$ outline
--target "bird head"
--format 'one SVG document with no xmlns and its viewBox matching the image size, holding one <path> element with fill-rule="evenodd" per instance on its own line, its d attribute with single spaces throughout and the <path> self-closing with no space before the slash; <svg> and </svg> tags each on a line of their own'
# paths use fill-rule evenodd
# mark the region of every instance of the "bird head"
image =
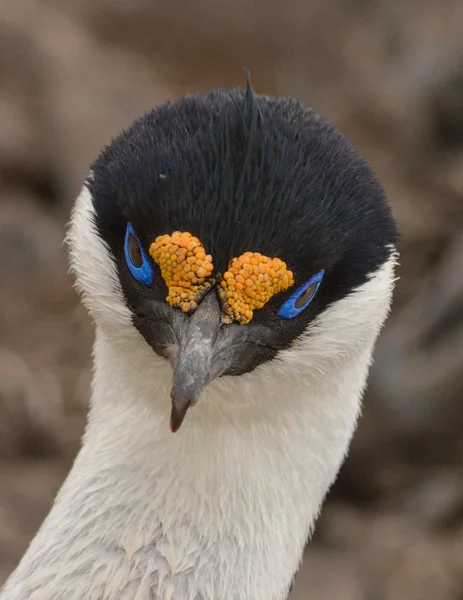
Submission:
<svg viewBox="0 0 463 600">
<path fill-rule="evenodd" d="M 171 430 L 178 430 L 189 407 L 195 404 L 210 381 L 227 376 L 239 377 L 276 361 L 285 360 L 289 376 L 291 360 L 302 369 L 314 368 L 308 357 L 317 355 L 319 368 L 327 358 L 347 353 L 365 326 L 377 332 L 386 315 L 392 285 L 392 269 L 381 275 L 393 259 L 397 231 L 382 189 L 370 167 L 332 125 L 296 100 L 272 98 L 255 94 L 248 83 L 247 89 L 188 96 L 150 111 L 110 143 L 95 161 L 73 213 L 70 231 L 71 261 L 78 287 L 95 321 L 115 340 L 124 340 L 125 333 L 137 331 L 137 343 L 149 348 L 173 370 Z"/>
</svg>

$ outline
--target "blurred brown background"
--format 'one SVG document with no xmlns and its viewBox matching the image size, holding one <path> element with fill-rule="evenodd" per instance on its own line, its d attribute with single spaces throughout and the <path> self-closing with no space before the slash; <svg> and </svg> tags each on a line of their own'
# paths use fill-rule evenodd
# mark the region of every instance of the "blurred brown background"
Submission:
<svg viewBox="0 0 463 600">
<path fill-rule="evenodd" d="M 357 144 L 378 172 L 385 185 L 402 232 L 401 263 L 393 312 L 378 346 L 362 420 L 349 457 L 328 500 L 292 596 L 293 600 L 463 600 L 463 2 L 459 0 L 233 0 L 0 0 L 0 584 L 15 565 L 42 520 L 78 448 L 88 397 L 92 328 L 72 289 L 62 242 L 65 223 L 88 166 L 102 145 L 142 112 L 167 99 L 225 84 L 231 86 L 244 84 L 243 65 L 250 69 L 256 91 L 297 97 L 326 115 Z"/>
</svg>

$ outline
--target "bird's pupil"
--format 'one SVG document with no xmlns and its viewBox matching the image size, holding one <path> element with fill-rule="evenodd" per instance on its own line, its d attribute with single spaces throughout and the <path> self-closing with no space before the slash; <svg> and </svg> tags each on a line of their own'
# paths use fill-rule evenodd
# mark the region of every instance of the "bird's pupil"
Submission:
<svg viewBox="0 0 463 600">
<path fill-rule="evenodd" d="M 295 307 L 298 308 L 302 308 L 311 298 L 314 294 L 316 290 L 317 286 L 317 282 L 313 282 L 296 300 L 295 303 Z"/>
<path fill-rule="evenodd" d="M 134 267 L 139 268 L 143 265 L 143 257 L 137 240 L 134 235 L 130 234 L 129 236 L 128 245 L 130 259 Z"/>
</svg>

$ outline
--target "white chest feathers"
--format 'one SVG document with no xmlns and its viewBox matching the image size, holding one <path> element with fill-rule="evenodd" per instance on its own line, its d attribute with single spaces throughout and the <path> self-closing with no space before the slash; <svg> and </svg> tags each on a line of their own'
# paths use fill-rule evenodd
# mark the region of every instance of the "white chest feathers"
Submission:
<svg viewBox="0 0 463 600">
<path fill-rule="evenodd" d="M 285 600 L 304 547 L 325 496 L 343 460 L 356 423 L 374 342 L 388 309 L 392 283 L 393 258 L 360 289 L 323 313 L 309 335 L 296 346 L 246 376 L 224 378 L 211 383 L 177 435 L 169 432 L 170 368 L 149 349 L 132 326 L 123 339 L 111 339 L 110 332 L 97 329 L 93 402 L 83 448 L 48 517 L 19 566 L 0 595 L 1 600 Z"/>
</svg>

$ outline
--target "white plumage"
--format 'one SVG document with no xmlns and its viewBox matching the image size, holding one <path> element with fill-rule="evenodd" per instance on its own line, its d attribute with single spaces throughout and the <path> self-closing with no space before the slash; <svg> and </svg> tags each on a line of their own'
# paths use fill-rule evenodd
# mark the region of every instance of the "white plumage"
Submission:
<svg viewBox="0 0 463 600">
<path fill-rule="evenodd" d="M 85 187 L 77 201 L 68 238 L 77 285 L 96 324 L 94 380 L 89 421 L 80 453 L 45 522 L 0 596 L 1 600 L 285 600 L 325 494 L 336 477 L 355 427 L 375 341 L 389 309 L 394 278 L 395 253 L 361 286 L 322 312 L 308 333 L 273 360 L 242 376 L 218 378 L 206 388 L 197 407 L 190 410 L 186 425 L 174 436 L 168 427 L 172 373 L 167 361 L 155 355 L 130 321 L 113 260 L 93 225 L 91 195 Z"/>
</svg>

